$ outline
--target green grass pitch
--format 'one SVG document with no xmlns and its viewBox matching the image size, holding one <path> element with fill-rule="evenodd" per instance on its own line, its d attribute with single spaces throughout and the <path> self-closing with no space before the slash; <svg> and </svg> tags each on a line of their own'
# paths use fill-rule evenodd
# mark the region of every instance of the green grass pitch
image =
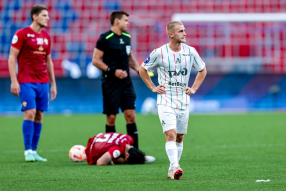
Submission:
<svg viewBox="0 0 286 191">
<path fill-rule="evenodd" d="M 74 145 L 79 144 L 86 146 L 87 140 L 96 134 L 104 131 L 105 121 L 105 115 L 73 115 L 68 117 L 64 116 L 48 115 L 44 117 L 42 134 L 38 150 L 39 154 L 48 159 L 48 163 L 24 162 L 24 157 L 22 131 L 22 117 L 0 117 L 0 190 L 106 190 L 187 190 L 252 190 L 286 190 L 286 113 L 248 113 L 246 114 L 214 115 L 190 115 L 188 133 L 185 137 L 183 154 L 180 163 L 184 173 L 181 180 L 168 180 L 167 173 L 169 164 L 165 149 L 165 140 L 158 117 L 154 115 L 137 115 L 137 124 L 139 131 L 139 146 L 146 154 L 155 156 L 157 160 L 154 164 L 136 165 L 123 165 L 99 167 L 95 166 L 89 166 L 86 162 L 80 163 L 71 162 L 68 156 L 69 149 Z M 126 133 L 124 117 L 119 115 L 115 126 L 118 132 Z M 254 182 L 260 179 L 270 179 L 270 182 Z"/>
</svg>

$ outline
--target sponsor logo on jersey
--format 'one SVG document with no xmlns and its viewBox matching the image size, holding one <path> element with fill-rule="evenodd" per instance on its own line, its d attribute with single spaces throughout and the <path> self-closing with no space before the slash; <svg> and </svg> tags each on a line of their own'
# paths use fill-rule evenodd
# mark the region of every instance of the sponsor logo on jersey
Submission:
<svg viewBox="0 0 286 191">
<path fill-rule="evenodd" d="M 47 46 L 48 44 L 48 39 L 46 38 L 44 38 L 44 42 Z"/>
<path fill-rule="evenodd" d="M 113 158 L 118 158 L 120 155 L 120 151 L 119 150 L 115 150 L 114 152 L 113 150 Z"/>
<path fill-rule="evenodd" d="M 24 108 L 25 107 L 27 106 L 27 102 L 25 101 L 24 100 L 22 104 Z"/>
<path fill-rule="evenodd" d="M 35 37 L 35 35 L 33 34 L 29 34 L 28 32 L 27 37 Z"/>
<path fill-rule="evenodd" d="M 174 77 L 172 76 L 177 76 L 182 75 L 183 76 L 187 75 L 188 71 L 185 67 L 184 69 L 177 71 L 168 71 L 170 78 Z"/>
<path fill-rule="evenodd" d="M 150 56 L 148 56 L 148 57 L 144 62 L 145 64 L 149 63 L 150 59 Z"/>
<path fill-rule="evenodd" d="M 12 40 L 12 44 L 14 44 L 18 42 L 18 36 L 16 35 L 14 35 Z"/>
<path fill-rule="evenodd" d="M 119 41 L 120 39 L 120 44 L 124 44 L 123 38 L 122 40 L 120 37 Z"/>
<path fill-rule="evenodd" d="M 131 47 L 132 46 L 128 45 L 126 47 L 126 52 L 128 56 L 129 56 L 129 55 L 131 51 Z"/>
<path fill-rule="evenodd" d="M 173 86 L 177 86 L 186 87 L 186 83 L 174 82 L 173 83 L 170 81 L 169 80 L 168 85 Z"/>
<path fill-rule="evenodd" d="M 43 45 L 44 41 L 43 38 L 38 38 L 36 39 L 37 41 L 38 46 L 39 45 Z"/>
</svg>

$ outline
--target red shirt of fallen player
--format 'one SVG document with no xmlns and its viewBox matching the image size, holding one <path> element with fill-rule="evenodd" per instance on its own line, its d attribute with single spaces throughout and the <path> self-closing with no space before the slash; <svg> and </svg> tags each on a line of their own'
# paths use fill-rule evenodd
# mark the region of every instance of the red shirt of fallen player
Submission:
<svg viewBox="0 0 286 191">
<path fill-rule="evenodd" d="M 51 52 L 51 41 L 50 37 L 48 33 L 42 30 L 39 34 L 33 30 L 29 27 L 24 28 L 17 31 L 12 40 L 11 46 L 20 50 L 18 57 L 18 83 L 49 83 L 49 76 L 47 70 L 47 57 Z"/>
<path fill-rule="evenodd" d="M 89 165 L 94 164 L 96 164 L 97 160 L 104 154 L 107 152 L 111 155 L 112 160 L 119 158 L 119 157 L 124 155 L 125 150 L 127 144 L 132 145 L 134 144 L 132 137 L 128 135 L 119 133 L 100 133 L 93 137 L 88 140 L 87 146 L 85 151 L 87 156 L 87 161 Z"/>
</svg>

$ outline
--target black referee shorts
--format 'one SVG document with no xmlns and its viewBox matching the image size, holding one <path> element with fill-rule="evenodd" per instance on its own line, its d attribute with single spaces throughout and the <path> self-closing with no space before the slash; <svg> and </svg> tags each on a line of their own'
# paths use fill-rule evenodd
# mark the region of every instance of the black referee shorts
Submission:
<svg viewBox="0 0 286 191">
<path fill-rule="evenodd" d="M 112 114 L 116 114 L 119 113 L 119 108 L 121 108 L 122 112 L 127 109 L 135 109 L 135 104 L 136 96 L 133 85 L 130 78 L 127 77 L 126 79 L 121 79 L 123 80 L 118 79 L 112 80 L 102 79 L 102 83 L 103 103 L 103 113 L 108 115 Z"/>
</svg>

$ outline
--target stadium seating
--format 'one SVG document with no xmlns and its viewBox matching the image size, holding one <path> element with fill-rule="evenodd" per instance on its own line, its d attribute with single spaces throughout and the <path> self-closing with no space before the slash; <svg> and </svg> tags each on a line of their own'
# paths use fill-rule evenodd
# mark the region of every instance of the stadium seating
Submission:
<svg viewBox="0 0 286 191">
<path fill-rule="evenodd" d="M 94 47 L 100 34 L 110 29 L 109 16 L 112 10 L 124 10 L 130 14 L 130 23 L 128 31 L 132 37 L 132 50 L 137 60 L 142 63 L 153 49 L 165 44 L 168 40 L 165 30 L 166 24 L 171 20 L 171 16 L 175 13 L 286 13 L 286 1 L 282 0 L 143 0 L 87 0 L 83 1 L 75 0 L 11 0 L 7 1 L 0 1 L 0 78 L 9 78 L 8 61 L 7 63 L 12 36 L 18 29 L 28 26 L 31 22 L 29 14 L 30 8 L 35 4 L 43 4 L 48 7 L 50 19 L 49 25 L 45 30 L 51 35 L 52 43 L 52 54 L 57 78 L 69 77 L 69 72 L 64 70 L 61 63 L 65 58 L 79 65 L 83 77 L 86 77 L 86 65 L 91 62 Z M 247 102 L 253 105 L 246 107 L 261 108 L 269 108 L 274 107 L 273 95 L 268 91 L 271 86 L 277 84 L 281 87 L 285 87 L 286 81 L 285 73 L 286 69 L 286 32 L 285 23 L 278 22 L 272 23 L 264 23 L 260 22 L 248 23 L 243 22 L 235 23 L 195 23 L 185 22 L 187 37 L 187 44 L 194 46 L 207 64 L 209 75 L 207 81 L 196 94 L 195 99 L 209 99 L 244 97 Z M 59 96 L 55 105 L 51 105 L 51 112 L 61 112 L 64 108 L 80 112 L 84 111 L 97 112 L 101 111 L 101 97 L 97 97 L 96 101 L 91 97 L 78 97 L 63 93 L 64 97 Z M 143 85 L 136 81 L 138 96 L 138 105 L 142 104 L 143 98 L 149 95 Z M 6 100 L 5 107 L 1 107 L 0 112 L 14 110 L 11 105 L 16 100 L 3 94 L 0 100 Z M 279 107 L 286 107 L 285 96 L 285 89 L 281 89 L 278 97 Z M 69 88 L 69 79 L 61 79 L 60 85 L 67 83 Z M 98 108 L 89 107 L 92 99 Z M 83 106 L 77 106 L 73 103 L 81 101 Z M 1 88 L 9 89 L 9 85 L 5 84 Z M 86 92 L 86 89 L 77 90 L 77 92 Z M 75 91 L 66 89 L 66 93 Z M 269 80 L 265 77 L 269 74 Z M 235 88 L 231 85 L 235 83 Z M 81 82 L 81 86 L 85 83 Z"/>
</svg>

